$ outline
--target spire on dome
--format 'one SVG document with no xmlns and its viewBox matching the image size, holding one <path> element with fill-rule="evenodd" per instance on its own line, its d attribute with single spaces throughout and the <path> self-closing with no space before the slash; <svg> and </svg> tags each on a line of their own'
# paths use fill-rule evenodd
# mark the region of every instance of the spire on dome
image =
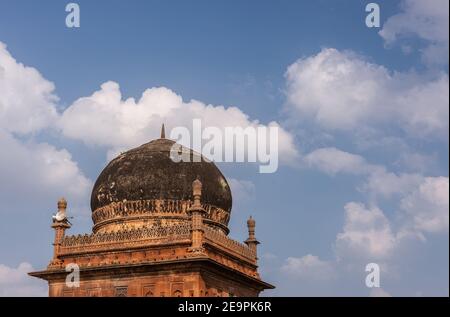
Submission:
<svg viewBox="0 0 450 317">
<path fill-rule="evenodd" d="M 161 129 L 161 134 L 160 139 L 165 139 L 165 126 L 163 122 Z"/>
</svg>

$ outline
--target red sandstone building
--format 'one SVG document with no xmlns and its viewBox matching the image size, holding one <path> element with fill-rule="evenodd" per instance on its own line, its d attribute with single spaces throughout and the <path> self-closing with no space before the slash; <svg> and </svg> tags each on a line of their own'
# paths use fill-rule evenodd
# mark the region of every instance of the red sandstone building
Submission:
<svg viewBox="0 0 450 317">
<path fill-rule="evenodd" d="M 54 217 L 52 227 L 55 231 L 54 256 L 46 270 L 28 274 L 49 281 L 49 296 L 158 296 L 257 296 L 263 290 L 275 287 L 261 280 L 257 270 L 257 241 L 255 237 L 255 222 L 251 217 L 247 222 L 249 235 L 244 244 L 230 239 L 228 225 L 232 204 L 231 192 L 228 183 L 215 164 L 206 160 L 175 163 L 170 156 L 174 142 L 165 138 L 163 130 L 160 138 L 121 154 L 107 165 L 98 178 L 93 189 L 91 199 L 92 218 L 94 225 L 91 234 L 69 236 L 64 233 L 71 226 L 66 217 L 67 202 L 63 199 L 58 202 L 58 214 Z M 80 270 L 80 287 L 70 287 L 66 282 L 68 264 L 76 264 Z M 180 150 L 192 157 L 200 155 L 182 146 Z"/>
</svg>

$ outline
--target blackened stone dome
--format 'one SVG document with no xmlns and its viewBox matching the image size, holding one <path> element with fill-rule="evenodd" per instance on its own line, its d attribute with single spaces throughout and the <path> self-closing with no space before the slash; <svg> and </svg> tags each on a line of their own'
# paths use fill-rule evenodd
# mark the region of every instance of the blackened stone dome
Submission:
<svg viewBox="0 0 450 317">
<path fill-rule="evenodd" d="M 170 158 L 171 149 L 175 142 L 169 139 L 161 138 L 135 148 L 121 154 L 110 162 L 100 174 L 94 186 L 91 197 L 91 207 L 92 211 L 115 202 L 160 199 L 183 200 L 192 200 L 192 182 L 198 178 L 202 183 L 203 187 L 201 199 L 202 203 L 215 206 L 229 212 L 232 206 L 232 198 L 230 189 L 226 179 L 214 163 L 202 158 L 201 162 L 176 162 Z M 189 154 L 191 158 L 200 155 L 189 148 L 182 147 L 182 151 Z"/>
</svg>

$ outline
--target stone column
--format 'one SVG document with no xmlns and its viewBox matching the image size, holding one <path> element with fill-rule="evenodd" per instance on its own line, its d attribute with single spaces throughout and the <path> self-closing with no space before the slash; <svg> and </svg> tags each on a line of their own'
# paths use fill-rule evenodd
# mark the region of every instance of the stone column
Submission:
<svg viewBox="0 0 450 317">
<path fill-rule="evenodd" d="M 193 197 L 194 201 L 192 206 L 188 211 L 191 216 L 191 238 L 192 242 L 189 251 L 195 254 L 204 254 L 203 242 L 204 226 L 203 222 L 203 218 L 206 212 L 202 207 L 201 203 L 202 183 L 197 179 L 192 183 L 193 191 Z"/>
<path fill-rule="evenodd" d="M 65 230 L 71 227 L 67 219 L 66 212 L 67 205 L 67 201 L 62 197 L 58 202 L 57 207 L 58 205 L 58 210 L 57 214 L 53 218 L 53 222 L 51 226 L 55 231 L 55 235 L 53 245 L 54 247 L 53 258 L 49 266 L 56 266 L 62 263 L 59 258 L 60 250 L 62 241 L 65 235 Z"/>
<path fill-rule="evenodd" d="M 245 242 L 251 250 L 253 250 L 255 254 L 255 259 L 257 259 L 256 254 L 257 256 L 257 246 L 259 243 L 255 236 L 255 226 L 256 224 L 254 219 L 250 216 L 250 217 L 247 222 L 248 230 L 248 238 Z"/>
</svg>

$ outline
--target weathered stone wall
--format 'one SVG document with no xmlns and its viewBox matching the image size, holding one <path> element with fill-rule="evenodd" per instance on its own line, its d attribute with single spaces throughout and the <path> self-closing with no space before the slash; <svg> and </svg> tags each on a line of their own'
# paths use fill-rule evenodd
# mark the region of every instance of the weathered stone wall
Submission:
<svg viewBox="0 0 450 317">
<path fill-rule="evenodd" d="M 80 287 L 76 288 L 68 288 L 63 280 L 49 282 L 49 296 L 64 297 L 76 296 L 89 297 L 107 297 L 126 296 L 131 297 L 135 296 L 142 297 L 214 297 L 218 296 L 222 297 L 237 296 L 258 296 L 259 291 L 239 282 L 204 270 L 203 272 L 199 271 L 183 272 L 175 269 L 171 270 L 167 270 L 143 274 L 121 276 L 120 272 L 115 274 L 102 276 L 96 275 L 88 276 L 80 280 Z"/>
</svg>

